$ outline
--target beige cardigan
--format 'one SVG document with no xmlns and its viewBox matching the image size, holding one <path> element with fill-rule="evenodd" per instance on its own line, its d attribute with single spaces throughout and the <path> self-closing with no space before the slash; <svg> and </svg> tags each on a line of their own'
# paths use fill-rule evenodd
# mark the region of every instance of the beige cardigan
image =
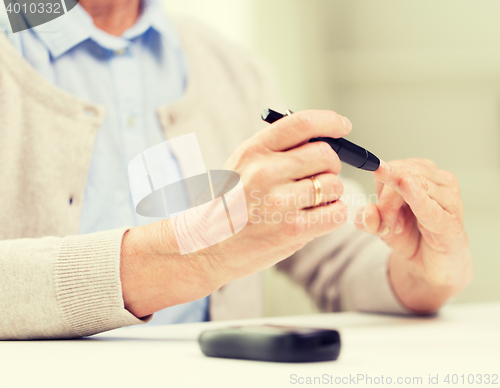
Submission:
<svg viewBox="0 0 500 388">
<path fill-rule="evenodd" d="M 77 235 L 81 210 L 94 139 L 105 114 L 104 108 L 76 98 L 48 83 L 18 54 L 4 35 L 0 34 L 0 328 L 0 339 L 67 338 L 87 335 L 142 322 L 124 309 L 119 272 L 121 239 L 126 228 L 87 235 Z M 195 131 L 208 169 L 220 169 L 235 147 L 264 126 L 259 117 L 262 107 L 275 107 L 278 100 L 273 82 L 259 62 L 194 21 L 176 20 L 190 68 L 190 80 L 184 97 L 178 103 L 160 108 L 158 112 L 166 137 L 171 138 Z M 392 292 L 387 277 L 388 248 L 377 239 L 356 231 L 350 224 L 338 231 L 315 241 L 281 264 L 280 268 L 305 287 L 323 310 L 355 309 L 384 312 L 404 312 Z M 262 308 L 262 273 L 227 284 L 211 296 L 210 313 L 213 320 L 260 316 Z M 179 159 L 181 170 L 187 161 Z"/>
</svg>

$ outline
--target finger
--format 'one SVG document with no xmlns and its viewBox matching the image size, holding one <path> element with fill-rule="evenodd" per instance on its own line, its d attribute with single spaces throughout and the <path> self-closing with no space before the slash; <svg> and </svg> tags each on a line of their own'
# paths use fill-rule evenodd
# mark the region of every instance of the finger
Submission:
<svg viewBox="0 0 500 388">
<path fill-rule="evenodd" d="M 459 192 L 459 183 L 457 178 L 452 172 L 435 168 L 430 167 L 426 165 L 420 164 L 414 165 L 409 165 L 405 168 L 408 169 L 410 173 L 417 176 L 422 177 L 435 184 L 444 187 L 452 189 L 457 192 Z"/>
<path fill-rule="evenodd" d="M 405 203 L 405 201 L 401 194 L 393 188 L 385 184 L 379 196 L 378 201 L 378 209 L 380 213 L 381 218 L 385 224 L 385 226 L 389 228 L 389 231 L 393 231 L 398 235 L 401 231 L 401 224 L 398 225 L 398 221 L 400 221 L 400 210 Z"/>
<path fill-rule="evenodd" d="M 380 227 L 381 221 L 380 215 L 377 206 L 374 204 L 369 204 L 359 210 L 356 214 L 354 220 L 355 225 L 358 229 L 371 234 L 378 235 Z"/>
<path fill-rule="evenodd" d="M 284 117 L 266 128 L 255 135 L 254 139 L 266 147 L 274 151 L 284 151 L 298 146 L 307 142 L 312 138 L 317 137 L 330 137 L 339 138 L 347 135 L 352 130 L 352 125 L 348 119 L 332 111 L 309 110 L 295 113 L 289 116 Z"/>
<path fill-rule="evenodd" d="M 423 177 L 432 182 L 438 185 L 448 187 L 459 187 L 458 181 L 455 175 L 449 171 L 439 169 L 432 161 L 425 159 L 407 159 L 409 160 L 390 162 L 395 166 L 405 172 L 411 173 L 411 174 Z"/>
<path fill-rule="evenodd" d="M 343 193 L 344 189 L 343 184 L 338 176 L 330 173 L 321 174 L 314 177 L 319 183 L 321 187 L 321 200 L 320 204 L 327 204 L 339 200 Z M 312 179 L 306 178 L 296 182 L 290 183 L 289 188 L 289 192 L 292 193 L 295 200 L 293 205 L 303 209 L 309 208 L 315 205 L 315 194 L 314 185 Z"/>
<path fill-rule="evenodd" d="M 452 172 L 438 169 L 433 162 L 425 159 L 410 159 L 410 160 L 388 162 L 381 161 L 379 169 L 373 173 L 376 181 L 387 184 L 392 180 L 397 179 L 406 174 L 411 174 L 423 177 L 436 184 L 453 188 L 459 191 L 459 185 L 458 180 Z"/>
<path fill-rule="evenodd" d="M 398 179 L 400 180 L 405 173 L 402 169 L 397 168 L 393 163 L 388 163 L 382 160 L 381 159 L 379 168 L 373 173 L 376 182 L 387 185 L 397 185 Z"/>
<path fill-rule="evenodd" d="M 418 228 L 414 227 L 415 218 L 409 207 L 405 205 L 400 211 L 400 216 L 404 223 L 408 223 L 409 227 L 404 229 L 401 234 L 392 233 L 385 228 L 385 223 L 381 220 L 377 205 L 370 204 L 359 211 L 355 218 L 355 224 L 358 229 L 367 233 L 379 236 L 388 246 L 407 257 L 413 257 L 418 246 L 419 240 L 419 232 Z"/>
<path fill-rule="evenodd" d="M 325 142 L 315 142 L 313 143 L 307 143 L 301 146 L 285 152 L 278 154 L 284 167 L 286 171 L 284 175 L 295 180 L 319 174 L 324 172 L 331 173 L 338 175 L 342 168 L 340 160 L 336 152 Z"/>
<path fill-rule="evenodd" d="M 343 201 L 339 200 L 332 203 L 322 206 L 315 207 L 301 211 L 306 222 L 307 228 L 312 229 L 314 236 L 320 236 L 338 228 L 346 222 L 348 218 L 347 207 Z"/>
<path fill-rule="evenodd" d="M 459 215 L 462 211 L 462 201 L 459 192 L 456 191 L 445 186 L 440 186 L 432 182 L 418 176 L 412 178 L 417 186 L 425 193 L 431 198 L 437 202 L 444 210 L 451 214 L 455 214 Z"/>
<path fill-rule="evenodd" d="M 415 185 L 415 187 L 420 189 L 446 211 L 453 214 L 462 212 L 461 199 L 459 193 L 459 191 L 440 186 L 429 180 L 423 177 L 417 176 L 411 173 L 408 169 L 384 163 L 381 163 L 381 167 L 377 171 L 375 177 L 379 182 L 391 187 L 399 193 L 404 196 L 402 192 L 402 187 L 409 178 Z"/>
<path fill-rule="evenodd" d="M 400 182 L 399 191 L 409 206 L 420 224 L 429 231 L 435 233 L 440 233 L 445 232 L 453 218 L 451 214 L 447 211 L 434 199 L 429 196 L 425 189 L 423 189 L 417 181 L 421 178 L 415 177 L 406 177 Z"/>
<path fill-rule="evenodd" d="M 375 181 L 375 186 L 377 197 L 378 198 L 380 197 L 382 190 L 384 186 L 384 184 L 383 183 L 376 180 Z"/>
<path fill-rule="evenodd" d="M 405 253 L 405 257 L 413 257 L 419 240 L 418 235 L 418 229 L 412 226 L 404 230 L 405 238 L 401 238 L 401 234 L 392 233 L 387 229 L 385 224 L 380 217 L 380 213 L 376 204 L 370 204 L 359 210 L 359 212 L 355 218 L 355 224 L 358 229 L 367 233 L 378 236 L 390 247 L 401 253 Z M 409 207 L 405 206 L 400 210 L 400 216 L 404 223 L 410 224 L 415 218 Z"/>
</svg>

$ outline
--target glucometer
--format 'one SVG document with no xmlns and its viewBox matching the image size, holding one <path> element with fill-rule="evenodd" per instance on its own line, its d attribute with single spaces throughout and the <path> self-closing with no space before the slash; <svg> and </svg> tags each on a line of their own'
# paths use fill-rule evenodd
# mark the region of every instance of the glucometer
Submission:
<svg viewBox="0 0 500 388">
<path fill-rule="evenodd" d="M 318 137 L 310 139 L 309 142 L 323 141 L 330 145 L 333 150 L 338 154 L 340 160 L 359 169 L 370 171 L 375 171 L 379 168 L 380 160 L 375 155 L 363 148 L 343 138 Z M 270 109 L 264 109 L 261 116 L 263 120 L 271 124 L 280 119 L 293 113 L 294 112 L 288 111 L 285 115 Z"/>
<path fill-rule="evenodd" d="M 202 351 L 207 357 L 214 357 L 277 362 L 312 362 L 337 360 L 341 347 L 340 334 L 335 330 L 266 325 L 255 326 L 232 327 L 223 329 L 204 331 L 199 337 L 199 344 Z"/>
</svg>

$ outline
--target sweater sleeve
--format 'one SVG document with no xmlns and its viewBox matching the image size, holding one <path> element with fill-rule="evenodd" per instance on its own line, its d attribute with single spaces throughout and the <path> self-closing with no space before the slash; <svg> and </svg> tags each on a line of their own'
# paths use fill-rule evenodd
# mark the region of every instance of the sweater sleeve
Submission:
<svg viewBox="0 0 500 388">
<path fill-rule="evenodd" d="M 86 336 L 121 327 L 139 324 L 148 321 L 136 318 L 124 308 L 120 276 L 120 252 L 123 235 L 127 229 L 118 229 L 110 231 L 62 238 L 48 237 L 37 239 L 21 239 L 0 241 L 0 339 L 25 339 L 70 338 Z"/>
<path fill-rule="evenodd" d="M 377 237 L 369 235 L 356 229 L 351 220 L 338 230 L 314 240 L 288 259 L 278 264 L 278 269 L 288 274 L 292 280 L 303 286 L 321 310 L 329 312 L 333 311 L 352 310 L 385 313 L 406 314 L 410 313 L 398 300 L 391 286 L 388 275 L 388 260 L 391 251 L 389 247 Z M 343 179 L 345 187 L 351 189 L 349 195 L 351 199 L 360 194 L 359 185 L 351 181 Z M 353 216 L 354 206 L 349 206 L 350 201 L 346 201 L 349 211 Z"/>
</svg>

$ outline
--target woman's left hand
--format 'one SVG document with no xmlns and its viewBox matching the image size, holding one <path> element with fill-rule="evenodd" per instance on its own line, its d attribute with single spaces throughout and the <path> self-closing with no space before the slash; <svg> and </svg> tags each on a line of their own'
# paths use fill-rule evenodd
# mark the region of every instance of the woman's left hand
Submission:
<svg viewBox="0 0 500 388">
<path fill-rule="evenodd" d="M 472 262 L 463 220 L 464 215 L 458 180 L 453 173 L 438 169 L 434 162 L 424 159 L 408 159 L 393 161 L 389 163 L 382 162 L 380 167 L 374 174 L 379 204 L 370 204 L 362 210 L 363 216 L 356 217 L 356 225 L 359 229 L 380 236 L 393 250 L 389 263 L 389 277 L 395 293 L 404 305 L 415 312 L 428 313 L 435 311 L 451 297 L 459 293 L 469 284 L 473 277 Z"/>
</svg>

